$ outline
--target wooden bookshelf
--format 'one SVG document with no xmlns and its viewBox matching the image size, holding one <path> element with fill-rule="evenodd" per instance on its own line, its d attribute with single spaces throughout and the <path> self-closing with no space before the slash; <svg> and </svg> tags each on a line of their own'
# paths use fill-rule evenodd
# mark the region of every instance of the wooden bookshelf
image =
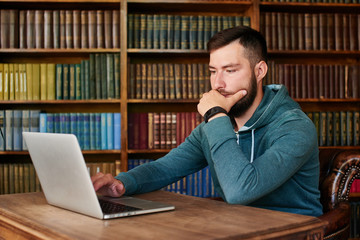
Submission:
<svg viewBox="0 0 360 240">
<path fill-rule="evenodd" d="M 36 1 L 18 0 L 8 1 L 0 0 L 0 9 L 37 10 L 54 10 L 58 9 L 71 10 L 120 10 L 119 40 L 121 44 L 115 48 L 24 48 L 0 48 L 0 61 L 10 63 L 45 62 L 64 63 L 74 63 L 87 58 L 92 54 L 120 53 L 120 99 L 84 100 L 16 100 L 12 101 L 0 100 L 0 109 L 40 109 L 50 112 L 121 112 L 121 151 L 84 151 L 84 155 L 97 157 L 111 161 L 115 159 L 120 160 L 121 171 L 127 171 L 127 159 L 135 156 L 148 157 L 158 157 L 167 153 L 169 149 L 157 149 L 137 150 L 128 148 L 128 114 L 135 112 L 195 112 L 198 99 L 135 99 L 129 97 L 129 66 L 133 63 L 192 63 L 208 61 L 208 54 L 205 49 L 158 49 L 129 47 L 128 16 L 132 14 L 145 14 L 150 15 L 159 14 L 174 15 L 235 16 L 239 15 L 250 17 L 250 26 L 258 30 L 262 30 L 261 15 L 267 12 L 296 13 L 343 13 L 360 14 L 360 4 L 344 4 L 336 3 L 332 4 L 318 3 L 294 3 L 265 2 L 258 0 L 249 1 L 227 0 L 156 0 L 152 1 L 144 0 L 108 0 L 104 1 L 96 0 L 44 0 Z M 360 64 L 360 47 L 357 51 L 319 50 L 283 50 L 269 49 L 269 59 L 279 63 L 337 64 L 340 58 L 343 64 Z M 360 98 L 336 99 L 308 99 L 296 98 L 304 111 L 360 111 Z M 0 160 L 11 155 L 19 159 L 25 158 L 26 152 L 1 151 Z M 344 146 L 343 149 L 359 149 L 359 146 Z"/>
</svg>

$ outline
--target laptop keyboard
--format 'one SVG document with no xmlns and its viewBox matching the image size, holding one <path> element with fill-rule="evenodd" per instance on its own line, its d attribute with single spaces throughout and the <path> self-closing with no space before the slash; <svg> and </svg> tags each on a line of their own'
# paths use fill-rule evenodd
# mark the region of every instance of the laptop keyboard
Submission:
<svg viewBox="0 0 360 240">
<path fill-rule="evenodd" d="M 108 201 L 101 199 L 99 199 L 100 205 L 104 214 L 111 214 L 116 213 L 133 211 L 138 210 L 142 210 L 139 208 L 133 207 L 118 203 L 116 203 Z"/>
</svg>

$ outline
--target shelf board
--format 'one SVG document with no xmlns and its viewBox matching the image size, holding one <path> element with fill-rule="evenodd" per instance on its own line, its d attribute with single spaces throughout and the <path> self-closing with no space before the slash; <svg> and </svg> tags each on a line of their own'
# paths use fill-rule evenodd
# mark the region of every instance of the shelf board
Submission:
<svg viewBox="0 0 360 240">
<path fill-rule="evenodd" d="M 343 57 L 347 58 L 352 57 L 359 57 L 360 55 L 360 51 L 346 51 L 326 50 L 268 50 L 268 55 L 271 57 L 291 57 L 289 58 L 297 57 L 312 58 L 314 57 L 327 58 L 332 56 L 337 57 Z"/>
<path fill-rule="evenodd" d="M 121 152 L 121 150 L 84 150 L 82 151 L 83 155 L 95 155 L 102 154 L 100 155 L 106 154 L 104 155 L 120 154 Z M 28 156 L 29 154 L 29 152 L 27 151 L 0 151 L 0 156 L 8 156 L 6 155 L 12 156 L 16 155 L 21 156 L 19 155 Z"/>
<path fill-rule="evenodd" d="M 152 100 L 152 99 L 147 100 L 141 99 L 130 99 L 129 98 L 128 103 L 151 104 L 166 104 L 170 103 L 175 104 L 192 103 L 197 104 L 199 101 L 199 99 L 160 99 Z"/>
<path fill-rule="evenodd" d="M 192 1 L 186 0 L 155 0 L 151 1 L 147 0 L 128 0 L 128 6 L 129 12 L 156 13 L 162 12 L 185 14 L 185 15 L 197 13 L 201 12 L 202 14 L 219 12 L 220 13 L 238 13 L 244 11 L 252 6 L 252 1 L 225 0 L 196 0 Z"/>
<path fill-rule="evenodd" d="M 109 104 L 120 104 L 121 100 L 119 99 L 104 99 L 100 100 L 1 100 L 0 103 L 2 105 L 37 105 L 50 104 L 54 105 L 61 104 Z"/>
<path fill-rule="evenodd" d="M 4 0 L 0 0 L 0 7 L 3 9 L 50 9 L 48 10 L 55 9 L 105 9 L 112 9 L 120 6 L 120 0 L 104 0 L 106 1 L 98 0 L 36 0 L 38 1 L 32 0 L 14 0 L 8 1 Z"/>
<path fill-rule="evenodd" d="M 319 146 L 319 150 L 323 150 L 327 149 L 327 150 L 331 149 L 335 149 L 350 150 L 360 150 L 360 146 Z"/>
<path fill-rule="evenodd" d="M 11 101 L 0 101 L 0 109 L 40 109 L 47 112 L 65 112 L 63 111 L 70 112 L 120 112 L 121 100 L 117 99 L 113 99 L 111 100 L 66 100 L 36 101 L 28 101 L 24 100 L 20 101 L 21 100 Z"/>
<path fill-rule="evenodd" d="M 298 12 L 337 12 L 356 13 L 360 12 L 360 4 L 346 3 L 308 3 L 288 2 L 260 2 L 259 8 L 261 12 L 270 12 L 274 11 L 279 12 L 283 12 L 287 11 L 300 13 Z"/>
<path fill-rule="evenodd" d="M 3 61 L 9 58 L 28 57 L 44 57 L 48 58 L 57 57 L 65 57 L 69 56 L 74 57 L 89 57 L 90 54 L 97 53 L 121 53 L 119 48 L 108 49 L 102 48 L 95 48 L 63 49 L 31 49 L 9 48 L 4 48 L 6 49 L 0 48 L 0 58 Z"/>
</svg>

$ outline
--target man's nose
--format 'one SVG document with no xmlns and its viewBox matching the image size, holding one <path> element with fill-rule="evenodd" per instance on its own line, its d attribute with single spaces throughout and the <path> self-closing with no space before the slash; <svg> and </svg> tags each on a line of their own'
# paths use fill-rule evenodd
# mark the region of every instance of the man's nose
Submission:
<svg viewBox="0 0 360 240">
<path fill-rule="evenodd" d="M 222 73 L 220 72 L 219 72 L 214 76 L 213 83 L 213 89 L 218 89 L 225 88 L 225 83 L 223 79 Z"/>
</svg>

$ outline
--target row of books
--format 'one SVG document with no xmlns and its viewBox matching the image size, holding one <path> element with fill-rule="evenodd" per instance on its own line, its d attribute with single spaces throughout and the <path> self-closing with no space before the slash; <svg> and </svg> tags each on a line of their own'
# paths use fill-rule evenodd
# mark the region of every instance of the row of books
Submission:
<svg viewBox="0 0 360 240">
<path fill-rule="evenodd" d="M 305 112 L 308 116 L 314 123 L 317 130 L 318 140 L 319 146 L 358 146 L 360 143 L 360 111 L 342 111 L 338 112 L 334 111 L 320 112 Z"/>
<path fill-rule="evenodd" d="M 360 1 L 358 0 L 260 0 L 263 2 L 290 2 L 295 3 L 293 2 L 304 3 L 326 3 L 330 4 L 334 3 L 338 3 L 353 4 L 360 3 Z"/>
<path fill-rule="evenodd" d="M 41 188 L 40 183 L 32 163 L 0 163 L 0 194 L 28 193 L 29 192 L 40 192 Z"/>
<path fill-rule="evenodd" d="M 39 127 L 41 132 L 54 133 L 72 133 L 77 137 L 80 146 L 82 150 L 119 150 L 121 147 L 121 113 L 40 113 L 40 123 Z"/>
<path fill-rule="evenodd" d="M 59 100 L 75 99 L 79 100 L 80 99 L 84 100 L 89 99 L 120 99 L 120 54 L 116 53 L 110 53 L 102 54 L 99 53 L 95 54 L 90 54 L 90 59 L 82 60 L 80 64 L 57 64 L 56 69 L 56 92 L 55 97 Z"/>
<path fill-rule="evenodd" d="M 360 179 L 355 179 L 352 184 L 351 186 L 350 193 L 360 193 Z"/>
<path fill-rule="evenodd" d="M 260 20 L 260 30 L 268 41 L 268 49 L 273 50 L 313 50 L 360 51 L 360 40 L 358 37 L 358 30 L 360 26 L 360 14 L 325 13 L 295 13 L 273 12 L 261 13 Z"/>
<path fill-rule="evenodd" d="M 313 99 L 337 99 L 360 98 L 360 65 L 349 64 L 345 65 L 335 64 L 337 65 L 313 64 L 281 64 L 273 61 L 269 61 L 269 71 L 263 82 L 265 84 L 282 84 L 286 86 L 291 97 L 300 99 L 304 99 L 308 98 Z"/>
<path fill-rule="evenodd" d="M 350 231 L 350 239 L 356 239 L 360 238 L 360 201 L 355 201 L 357 202 L 350 202 L 351 210 Z"/>
<path fill-rule="evenodd" d="M 129 113 L 128 130 L 128 149 L 170 149 L 175 147 L 182 143 L 185 139 L 197 125 L 201 123 L 202 119 L 201 115 L 196 112 L 164 112 L 156 113 L 150 112 L 152 113 Z"/>
<path fill-rule="evenodd" d="M 35 170 L 33 164 L 29 163 L 0 163 L 0 194 L 28 193 L 29 192 L 37 192 L 41 191 L 41 186 Z M 86 163 L 87 168 L 90 175 L 91 176 L 95 175 L 97 172 L 108 173 L 115 175 L 118 173 L 120 168 L 115 165 L 119 163 L 119 161 L 115 162 L 92 162 Z"/>
<path fill-rule="evenodd" d="M 128 16 L 128 48 L 153 49 L 206 49 L 206 45 L 211 36 L 220 30 L 235 26 L 241 25 L 250 26 L 250 17 L 244 16 L 221 16 L 213 15 L 209 16 L 199 15 L 182 15 L 160 14 L 134 14 L 130 13 Z"/>
<path fill-rule="evenodd" d="M 0 110 L 0 128 L 1 132 L 0 143 L 0 151 L 17 151 L 28 150 L 22 136 L 22 132 L 37 132 L 60 133 L 71 133 L 77 136 L 80 146 L 84 150 L 118 150 L 122 147 L 120 141 L 121 135 L 121 131 L 120 127 L 121 123 L 121 113 L 48 113 L 40 112 L 40 110 Z"/>
<path fill-rule="evenodd" d="M 137 64 L 130 64 L 129 93 L 129 97 L 133 99 L 197 99 L 201 97 L 203 93 L 210 90 L 210 79 L 208 67 L 208 64 L 202 63 L 184 63 L 180 64 L 168 63 L 141 63 Z"/>
<path fill-rule="evenodd" d="M 70 100 L 99 99 L 120 99 L 120 54 L 107 54 L 90 54 L 90 59 L 83 60 L 78 64 L 33 63 L 0 63 L 0 100 Z"/>
<path fill-rule="evenodd" d="M 0 110 L 0 129 L 1 133 L 0 142 L 0 151 L 19 151 L 27 149 L 26 145 L 22 137 L 22 132 L 39 132 L 39 120 L 40 110 Z"/>
<path fill-rule="evenodd" d="M 164 190 L 177 193 L 191 196 L 202 197 L 219 197 L 214 188 L 213 183 L 211 179 L 211 175 L 209 167 L 205 167 L 205 168 L 195 173 L 191 174 L 176 182 L 165 187 Z M 152 159 L 128 159 L 128 168 L 129 170 L 138 166 L 142 164 L 147 163 L 153 161 Z"/>
<path fill-rule="evenodd" d="M 0 18 L 1 48 L 44 48 L 51 49 L 66 48 L 70 49 L 77 48 L 120 48 L 120 10 L 32 10 L 2 9 L 0 12 Z"/>
</svg>

